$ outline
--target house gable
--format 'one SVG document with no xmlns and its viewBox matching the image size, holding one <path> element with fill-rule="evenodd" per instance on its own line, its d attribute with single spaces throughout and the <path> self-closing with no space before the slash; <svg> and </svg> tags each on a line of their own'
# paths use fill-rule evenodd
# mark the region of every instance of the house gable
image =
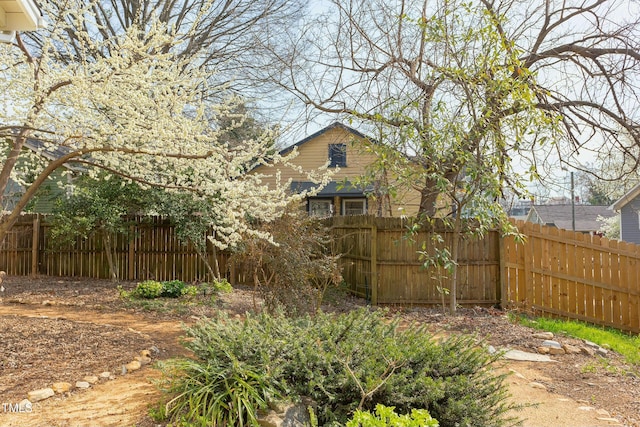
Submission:
<svg viewBox="0 0 640 427">
<path fill-rule="evenodd" d="M 336 122 L 282 150 L 280 154 L 287 154 L 296 149 L 298 154 L 291 162 L 306 172 L 321 171 L 326 167 L 334 172 L 332 180 L 315 198 L 324 200 L 321 204 L 323 211 L 330 210 L 335 214 L 360 211 L 376 212 L 378 202 L 372 197 L 373 187 L 364 188 L 353 183 L 368 173 L 367 168 L 377 160 L 376 155 L 366 149 L 365 141 L 373 141 L 363 134 L 343 124 Z M 262 181 L 269 185 L 275 185 L 276 180 L 275 175 L 276 170 L 280 173 L 281 181 L 291 181 L 291 191 L 300 191 L 314 187 L 307 175 L 291 167 L 277 166 L 275 171 L 269 166 L 261 165 L 253 170 L 252 173 L 264 174 Z M 400 209 L 409 216 L 417 211 L 419 203 L 419 193 L 409 190 L 399 195 L 396 201 L 391 201 L 386 212 L 380 212 L 387 216 L 397 214 Z M 337 165 L 331 166 L 332 157 Z M 307 208 L 311 211 L 309 201 L 307 201 Z"/>
</svg>

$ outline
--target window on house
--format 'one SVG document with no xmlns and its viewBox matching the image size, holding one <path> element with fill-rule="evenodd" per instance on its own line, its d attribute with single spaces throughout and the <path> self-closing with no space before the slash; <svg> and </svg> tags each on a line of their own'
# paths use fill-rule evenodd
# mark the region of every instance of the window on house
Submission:
<svg viewBox="0 0 640 427">
<path fill-rule="evenodd" d="M 347 167 L 346 144 L 329 144 L 329 157 L 330 167 Z"/>
<path fill-rule="evenodd" d="M 342 215 L 362 215 L 366 214 L 366 199 L 344 199 L 342 202 Z"/>
<path fill-rule="evenodd" d="M 308 203 L 308 211 L 310 216 L 322 218 L 332 216 L 334 211 L 333 206 L 332 200 L 328 199 L 310 199 Z"/>
</svg>

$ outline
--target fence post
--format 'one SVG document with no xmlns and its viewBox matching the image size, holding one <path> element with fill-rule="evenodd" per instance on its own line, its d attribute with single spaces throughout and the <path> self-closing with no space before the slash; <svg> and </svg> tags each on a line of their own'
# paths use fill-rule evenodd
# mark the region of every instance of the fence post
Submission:
<svg viewBox="0 0 640 427">
<path fill-rule="evenodd" d="M 371 302 L 372 306 L 376 306 L 378 301 L 378 293 L 377 250 L 377 227 L 374 218 L 373 223 L 371 227 L 371 268 Z"/>
<path fill-rule="evenodd" d="M 32 246 L 31 269 L 31 276 L 34 277 L 38 274 L 39 256 L 40 227 L 40 214 L 36 213 L 33 220 L 32 239 Z"/>
<path fill-rule="evenodd" d="M 136 226 L 131 225 L 129 228 L 128 251 L 128 258 L 127 265 L 128 263 L 127 274 L 127 280 L 135 280 L 135 272 L 136 268 L 135 261 L 135 245 L 136 237 L 137 233 Z M 140 223 L 137 219 L 135 223 Z"/>
<path fill-rule="evenodd" d="M 504 238 L 498 229 L 496 232 L 498 235 L 499 278 L 499 282 L 496 287 L 497 297 L 496 299 L 499 301 L 500 306 L 504 309 L 508 303 L 506 299 L 507 295 L 507 286 L 506 255 Z"/>
</svg>

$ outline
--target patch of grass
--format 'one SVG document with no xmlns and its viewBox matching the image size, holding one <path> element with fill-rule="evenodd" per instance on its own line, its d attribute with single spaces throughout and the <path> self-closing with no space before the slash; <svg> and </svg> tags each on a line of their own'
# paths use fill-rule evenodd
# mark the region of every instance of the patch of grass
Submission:
<svg viewBox="0 0 640 427">
<path fill-rule="evenodd" d="M 562 334 L 590 341 L 616 352 L 623 356 L 626 362 L 633 365 L 640 366 L 640 336 L 636 335 L 630 335 L 615 329 L 599 327 L 578 321 L 546 318 L 537 318 L 533 319 L 523 316 L 512 316 L 512 320 L 525 326 L 547 331 L 557 334 Z"/>
</svg>

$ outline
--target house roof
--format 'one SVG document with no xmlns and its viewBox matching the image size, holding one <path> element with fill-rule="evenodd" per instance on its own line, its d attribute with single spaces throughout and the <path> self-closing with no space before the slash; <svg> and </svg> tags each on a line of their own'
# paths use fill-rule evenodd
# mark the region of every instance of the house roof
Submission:
<svg viewBox="0 0 640 427">
<path fill-rule="evenodd" d="M 367 192 L 372 191 L 372 188 L 363 189 L 354 185 L 348 181 L 331 181 L 317 194 L 312 197 L 355 196 L 362 197 Z M 308 181 L 293 181 L 291 184 L 291 190 L 297 193 L 313 189 L 319 185 Z"/>
<path fill-rule="evenodd" d="M 32 31 L 46 26 L 40 10 L 37 4 L 34 0 L 0 0 L 0 31 L 12 32 L 17 31 Z"/>
<path fill-rule="evenodd" d="M 292 145 L 287 147 L 280 151 L 281 155 L 287 153 L 291 151 L 295 148 L 300 146 L 312 140 L 333 129 L 338 128 L 343 129 L 359 138 L 366 139 L 370 139 L 365 135 L 358 131 L 350 127 L 339 122 L 335 122 L 330 125 L 308 136 Z"/>
<path fill-rule="evenodd" d="M 565 205 L 533 205 L 527 217 L 527 221 L 531 221 L 534 214 L 538 216 L 539 220 L 538 222 L 549 225 L 553 225 L 561 229 L 572 230 L 573 215 L 572 210 L 572 205 L 569 204 Z M 575 230 L 585 232 L 598 231 L 603 224 L 596 219 L 600 216 L 607 218 L 617 215 L 607 206 L 579 205 L 575 205 Z"/>
<path fill-rule="evenodd" d="M 615 211 L 619 211 L 630 202 L 634 199 L 640 195 L 640 182 L 630 190 L 619 199 L 609 208 Z"/>
<path fill-rule="evenodd" d="M 33 31 L 39 28 L 46 28 L 46 23 L 35 0 L 0 0 L 0 43 L 14 43 L 16 32 L 21 31 Z"/>
</svg>

